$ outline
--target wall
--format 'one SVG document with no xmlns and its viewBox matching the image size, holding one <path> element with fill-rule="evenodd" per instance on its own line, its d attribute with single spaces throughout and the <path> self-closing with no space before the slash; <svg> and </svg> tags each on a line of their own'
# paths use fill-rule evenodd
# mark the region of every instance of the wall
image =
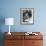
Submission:
<svg viewBox="0 0 46 46">
<path fill-rule="evenodd" d="M 13 17 L 15 19 L 15 23 L 14 26 L 11 27 L 11 32 L 28 32 L 26 31 L 32 32 L 30 31 L 34 32 L 38 31 L 42 32 L 44 36 L 44 40 L 45 40 L 46 40 L 45 37 L 46 39 L 45 35 L 46 37 L 46 0 L 0 0 L 0 5 L 1 3 L 0 8 L 0 18 L 2 19 L 8 17 Z M 34 24 L 32 25 L 24 25 L 20 24 L 20 8 L 34 8 Z M 7 31 L 8 33 L 8 25 L 7 27 L 4 23 L 2 24 L 1 22 L 0 26 L 1 24 L 0 28 L 0 32 L 6 32 Z M 44 43 L 45 46 L 46 42 L 44 41 L 45 45 Z"/>
<path fill-rule="evenodd" d="M 11 27 L 11 29 L 12 31 L 41 31 L 42 32 L 43 30 L 46 31 L 46 28 L 45 28 L 46 26 L 45 25 L 46 25 L 46 21 L 45 20 L 46 20 L 45 16 L 46 17 L 46 9 L 45 9 L 46 8 L 45 5 L 46 5 L 46 1 L 45 0 L 28 0 L 26 1 L 26 0 L 19 0 L 19 1 L 18 0 L 1 0 L 1 15 L 0 15 L 0 19 L 1 17 L 3 18 L 4 17 L 6 18 L 6 17 L 13 17 L 15 19 L 15 23 L 14 26 Z M 22 24 L 20 24 L 20 8 L 34 8 L 34 24 L 33 25 L 22 25 Z M 3 24 L 1 27 L 3 28 L 1 30 L 2 30 L 2 32 L 4 32 L 7 31 L 8 27 L 6 25 Z M 15 28 L 13 29 L 13 28 Z M 18 30 L 18 29 L 20 29 Z M 7 27 L 7 28 L 6 28 Z M 45 30 L 44 29 L 45 29 Z"/>
</svg>

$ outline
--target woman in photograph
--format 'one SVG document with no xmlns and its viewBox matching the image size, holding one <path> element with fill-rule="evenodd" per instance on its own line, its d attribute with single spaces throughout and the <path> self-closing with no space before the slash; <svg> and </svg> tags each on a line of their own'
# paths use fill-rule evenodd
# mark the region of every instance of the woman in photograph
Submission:
<svg viewBox="0 0 46 46">
<path fill-rule="evenodd" d="M 30 22 L 32 15 L 31 10 L 27 10 L 23 11 L 23 22 Z"/>
</svg>

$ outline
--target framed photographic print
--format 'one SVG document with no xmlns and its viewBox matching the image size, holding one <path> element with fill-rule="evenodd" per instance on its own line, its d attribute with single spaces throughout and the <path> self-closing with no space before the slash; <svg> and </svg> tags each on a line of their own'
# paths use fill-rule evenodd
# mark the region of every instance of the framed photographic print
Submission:
<svg viewBox="0 0 46 46">
<path fill-rule="evenodd" d="M 20 8 L 20 23 L 23 24 L 34 24 L 34 8 Z"/>
</svg>

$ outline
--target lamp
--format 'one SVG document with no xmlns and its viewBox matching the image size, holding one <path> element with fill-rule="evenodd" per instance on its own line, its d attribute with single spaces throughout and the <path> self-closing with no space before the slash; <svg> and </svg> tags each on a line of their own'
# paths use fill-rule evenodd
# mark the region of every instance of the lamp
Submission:
<svg viewBox="0 0 46 46">
<path fill-rule="evenodd" d="M 14 18 L 5 18 L 5 25 L 9 25 L 9 30 L 8 34 L 11 35 L 10 30 L 10 25 L 13 25 L 14 23 Z"/>
</svg>

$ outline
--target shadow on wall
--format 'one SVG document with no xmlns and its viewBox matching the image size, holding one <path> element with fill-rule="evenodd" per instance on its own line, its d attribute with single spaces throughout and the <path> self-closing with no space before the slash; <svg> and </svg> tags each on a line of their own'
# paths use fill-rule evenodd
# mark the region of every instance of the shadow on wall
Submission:
<svg viewBox="0 0 46 46">
<path fill-rule="evenodd" d="M 4 40 L 3 33 L 0 33 L 0 46 L 4 46 L 3 43 Z"/>
<path fill-rule="evenodd" d="M 0 34 L 2 31 L 1 32 L 2 25 L 6 24 L 5 23 L 5 17 L 4 16 L 0 16 Z"/>
<path fill-rule="evenodd" d="M 0 16 L 0 25 L 3 25 L 5 22 L 5 17 L 4 16 Z"/>
<path fill-rule="evenodd" d="M 0 16 L 0 46 L 3 46 L 3 38 L 4 40 L 3 35 L 4 33 L 2 31 L 2 26 L 5 22 L 5 17 L 4 16 Z"/>
</svg>

